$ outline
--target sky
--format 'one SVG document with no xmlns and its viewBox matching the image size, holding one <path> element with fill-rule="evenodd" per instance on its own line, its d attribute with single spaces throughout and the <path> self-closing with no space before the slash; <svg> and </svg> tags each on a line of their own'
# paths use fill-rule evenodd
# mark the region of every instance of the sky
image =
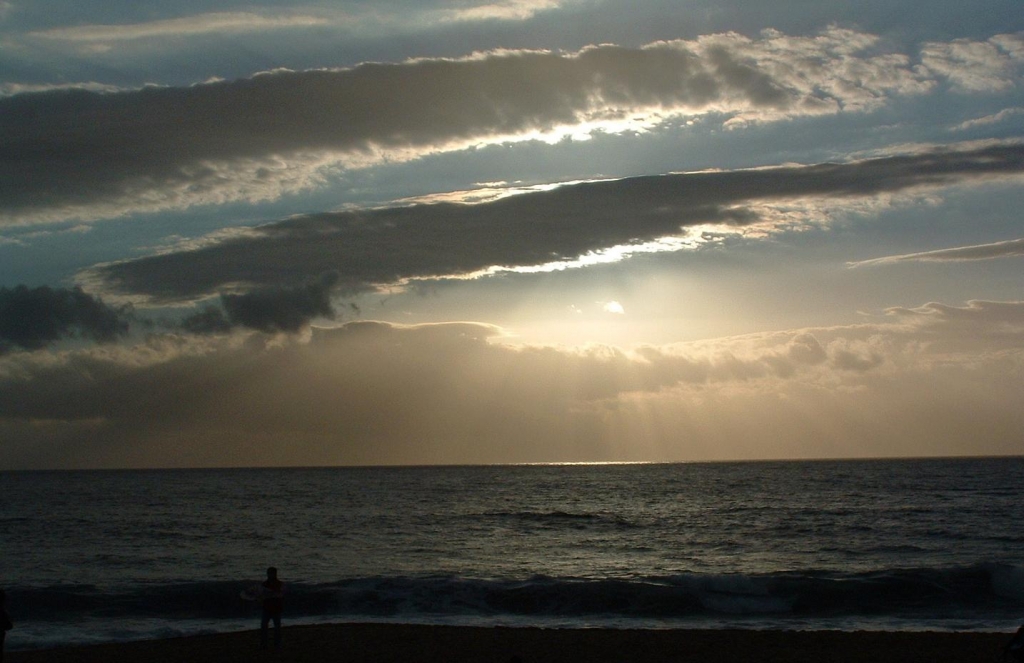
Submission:
<svg viewBox="0 0 1024 663">
<path fill-rule="evenodd" d="M 683 461 L 1024 454 L 1024 17 L 1019 0 L 897 0 L 853 2 L 702 0 L 349 0 L 340 2 L 0 0 L 0 469 L 23 469 Z"/>
</svg>

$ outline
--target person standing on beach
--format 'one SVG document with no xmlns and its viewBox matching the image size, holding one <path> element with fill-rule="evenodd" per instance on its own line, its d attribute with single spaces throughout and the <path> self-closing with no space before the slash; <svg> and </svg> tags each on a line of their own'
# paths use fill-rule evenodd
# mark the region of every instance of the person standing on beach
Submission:
<svg viewBox="0 0 1024 663">
<path fill-rule="evenodd" d="M 6 635 L 7 631 L 12 629 L 13 625 L 6 609 L 6 594 L 4 590 L 0 590 L 0 663 L 2 663 L 4 656 L 4 648 Z"/>
<path fill-rule="evenodd" d="M 278 579 L 276 567 L 268 567 L 267 572 L 267 578 L 262 584 L 261 648 L 266 649 L 269 624 L 272 619 L 274 623 L 274 647 L 279 649 L 281 642 L 281 617 L 283 610 L 284 583 Z"/>
</svg>

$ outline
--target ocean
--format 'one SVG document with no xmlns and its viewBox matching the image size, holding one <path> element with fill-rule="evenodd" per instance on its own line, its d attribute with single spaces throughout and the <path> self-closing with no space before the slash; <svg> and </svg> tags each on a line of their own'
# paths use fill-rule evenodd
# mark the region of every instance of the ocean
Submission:
<svg viewBox="0 0 1024 663">
<path fill-rule="evenodd" d="M 5 587 L 15 628 L 8 636 L 9 650 L 256 628 L 259 615 L 238 596 L 274 565 L 287 585 L 285 624 L 355 621 L 567 627 L 1014 630 L 1024 619 L 1024 458 L 725 463 L 44 472 L 0 472 L 0 586 Z"/>
</svg>

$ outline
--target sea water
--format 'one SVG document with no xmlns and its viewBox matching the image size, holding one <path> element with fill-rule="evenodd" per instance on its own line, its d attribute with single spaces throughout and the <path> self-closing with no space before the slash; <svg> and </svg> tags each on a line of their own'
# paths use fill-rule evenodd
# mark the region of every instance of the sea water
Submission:
<svg viewBox="0 0 1024 663">
<path fill-rule="evenodd" d="M 573 627 L 1011 630 L 1024 620 L 1024 458 L 820 462 L 128 471 L 0 473 L 0 577 L 16 627 L 7 640 L 12 649 L 254 628 L 258 615 L 238 595 L 274 565 L 287 585 L 286 623 L 361 621 Z"/>
</svg>

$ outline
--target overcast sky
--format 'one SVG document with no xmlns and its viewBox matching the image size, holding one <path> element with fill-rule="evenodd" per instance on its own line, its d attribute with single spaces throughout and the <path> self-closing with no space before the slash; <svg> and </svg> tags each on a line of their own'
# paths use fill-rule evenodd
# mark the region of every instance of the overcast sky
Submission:
<svg viewBox="0 0 1024 663">
<path fill-rule="evenodd" d="M 1024 454 L 1024 16 L 1018 0 L 821 2 L 525 0 L 352 0 L 328 3 L 141 1 L 136 3 L 0 0 L 0 469 L 41 468 L 642 461 Z"/>
</svg>

